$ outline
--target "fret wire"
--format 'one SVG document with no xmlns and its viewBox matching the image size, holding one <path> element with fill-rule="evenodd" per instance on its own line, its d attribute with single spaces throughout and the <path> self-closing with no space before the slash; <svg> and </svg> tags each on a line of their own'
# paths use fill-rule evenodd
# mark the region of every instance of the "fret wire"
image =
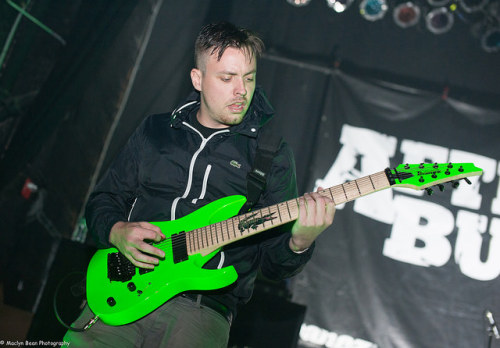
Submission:
<svg viewBox="0 0 500 348">
<path fill-rule="evenodd" d="M 224 242 L 225 238 L 224 240 L 224 235 L 222 227 L 222 225 L 220 222 L 216 224 L 216 231 L 218 232 L 219 229 L 221 233 L 222 242 Z"/>
<path fill-rule="evenodd" d="M 348 199 L 348 195 L 347 197 L 346 191 L 344 185 L 345 184 L 341 184 L 341 186 L 343 190 L 344 195 L 346 199 L 347 201 Z"/>
<path fill-rule="evenodd" d="M 372 175 L 369 175 L 368 177 L 370 180 L 372 186 L 375 191 L 376 189 L 373 182 L 372 177 Z"/>
<path fill-rule="evenodd" d="M 330 194 L 331 198 L 334 203 L 335 204 L 336 204 L 335 201 L 334 196 L 333 196 L 331 188 L 328 189 L 328 190 Z"/>
<path fill-rule="evenodd" d="M 355 185 L 357 185 L 357 183 L 352 181 L 347 183 L 347 187 L 349 188 L 349 193 L 353 194 L 351 195 L 353 196 L 349 198 L 349 201 L 351 201 L 355 199 L 360 197 L 361 195 L 362 194 L 355 192 L 357 191 L 353 189 L 354 184 Z M 359 190 L 360 189 L 356 190 L 359 191 Z"/>
<path fill-rule="evenodd" d="M 203 248 L 207 247 L 205 245 L 205 237 L 208 243 L 208 240 L 207 233 L 202 233 L 201 237 L 202 247 Z"/>
<path fill-rule="evenodd" d="M 240 216 L 237 216 L 238 223 L 237 226 L 238 230 L 240 234 L 240 236 L 243 235 L 243 231 L 240 229 L 240 225 L 241 221 Z"/>
<path fill-rule="evenodd" d="M 211 241 L 212 244 L 210 245 L 214 245 L 214 242 L 213 235 L 214 234 L 210 233 L 210 237 Z"/>
<path fill-rule="evenodd" d="M 291 216 L 289 205 L 288 202 L 285 202 L 288 213 L 290 219 L 292 218 L 292 214 Z"/>
<path fill-rule="evenodd" d="M 215 233 L 216 243 L 219 244 L 219 240 L 218 235 L 216 230 Z M 211 233 L 213 233 L 213 229 L 212 231 L 213 225 L 210 225 Z"/>
<path fill-rule="evenodd" d="M 269 214 L 270 216 L 270 221 L 269 219 L 271 226 L 274 225 L 273 221 L 274 219 L 272 217 L 273 213 L 271 211 L 271 207 L 268 207 Z"/>
<path fill-rule="evenodd" d="M 279 205 L 279 204 L 275 206 L 277 206 L 277 210 L 280 221 L 281 223 L 283 221 L 281 216 L 280 207 L 279 209 Z"/>
<path fill-rule="evenodd" d="M 194 237 L 194 233 L 190 232 L 190 237 L 192 250 L 193 254 L 195 250 L 195 244 L 194 244 L 195 242 Z"/>
<path fill-rule="evenodd" d="M 196 232 L 194 229 L 192 232 L 191 230 L 191 236 L 192 244 L 193 246 L 192 245 L 193 253 L 196 249 L 196 243 L 195 236 Z"/>
<path fill-rule="evenodd" d="M 202 228 L 197 231 L 196 238 L 198 250 L 201 250 L 202 248 L 202 244 L 200 239 L 202 235 L 203 231 L 203 228 Z"/>
<path fill-rule="evenodd" d="M 197 247 L 198 245 L 198 250 L 202 249 L 200 247 L 200 243 L 199 236 L 202 231 L 198 230 L 196 237 Z"/>
<path fill-rule="evenodd" d="M 208 236 L 209 234 L 207 228 L 205 228 L 205 233 L 203 233 L 201 237 L 202 243 L 202 247 L 204 248 L 208 247 Z M 206 240 L 206 244 L 205 242 Z"/>
<path fill-rule="evenodd" d="M 357 182 L 357 180 L 354 180 L 354 182 L 356 185 L 359 195 L 359 196 L 363 195 L 361 193 L 361 191 Z"/>
<path fill-rule="evenodd" d="M 228 220 L 227 219 L 226 228 L 227 228 L 228 240 L 231 240 L 232 238 L 231 233 L 230 222 L 232 222 L 232 218 Z"/>
<path fill-rule="evenodd" d="M 236 232 L 234 224 L 234 219 L 235 221 L 236 217 L 233 217 L 231 220 L 233 232 L 235 238 L 237 238 Z"/>
<path fill-rule="evenodd" d="M 203 242 L 203 235 L 207 235 L 210 234 L 211 236 L 210 227 L 211 226 L 205 226 L 201 228 L 201 232 L 202 240 Z"/>
<path fill-rule="evenodd" d="M 222 230 L 223 239 L 224 241 L 224 231 L 226 230 L 224 226 L 224 223 L 225 225 L 226 221 L 221 221 L 220 224 L 221 232 Z M 230 239 L 230 238 L 228 238 L 228 242 Z M 229 237 L 229 233 L 228 236 Z"/>
<path fill-rule="evenodd" d="M 225 231 L 227 234 L 227 239 L 228 241 L 231 240 L 231 237 L 227 231 L 227 229 L 224 224 L 227 222 L 225 221 L 221 221 L 220 223 L 220 227 L 222 231 L 222 234 L 223 236 Z"/>
</svg>

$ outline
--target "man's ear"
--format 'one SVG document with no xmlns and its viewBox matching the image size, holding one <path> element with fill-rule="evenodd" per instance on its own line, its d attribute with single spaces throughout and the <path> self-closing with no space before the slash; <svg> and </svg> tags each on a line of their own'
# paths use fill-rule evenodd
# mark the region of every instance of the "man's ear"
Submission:
<svg viewBox="0 0 500 348">
<path fill-rule="evenodd" d="M 201 70 L 197 69 L 198 68 L 193 68 L 190 73 L 191 78 L 193 86 L 196 90 L 201 91 L 201 86 L 202 74 Z"/>
</svg>

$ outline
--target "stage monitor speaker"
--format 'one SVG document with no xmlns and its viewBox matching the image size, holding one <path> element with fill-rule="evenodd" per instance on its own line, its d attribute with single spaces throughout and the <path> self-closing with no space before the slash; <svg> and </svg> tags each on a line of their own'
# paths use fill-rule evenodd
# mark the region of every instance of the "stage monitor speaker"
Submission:
<svg viewBox="0 0 500 348">
<path fill-rule="evenodd" d="M 293 348 L 297 347 L 300 329 L 305 316 L 306 307 L 289 301 L 285 298 L 268 292 L 260 291 L 256 286 L 256 290 L 250 302 L 240 308 L 231 329 L 228 347 L 233 348 L 247 347 L 256 348 L 265 348 L 269 347 L 278 348 Z"/>
<path fill-rule="evenodd" d="M 95 248 L 76 242 L 63 239 L 60 244 L 56 254 L 43 291 L 40 302 L 27 335 L 27 340 L 37 342 L 41 340 L 46 341 L 60 342 L 67 330 L 58 320 L 62 320 L 65 324 L 70 325 L 79 315 L 85 302 L 85 276 L 87 267 L 91 257 L 95 252 Z M 57 319 L 54 309 L 54 300 L 60 319 Z"/>
<path fill-rule="evenodd" d="M 61 240 L 59 235 L 51 223 L 44 214 L 42 208 L 36 208 L 27 218 L 25 223 L 17 228 L 17 240 L 13 249 L 10 253 L 7 263 L 7 269 L 5 273 L 4 286 L 4 300 L 5 304 L 35 313 L 37 309 L 46 280 Z"/>
</svg>

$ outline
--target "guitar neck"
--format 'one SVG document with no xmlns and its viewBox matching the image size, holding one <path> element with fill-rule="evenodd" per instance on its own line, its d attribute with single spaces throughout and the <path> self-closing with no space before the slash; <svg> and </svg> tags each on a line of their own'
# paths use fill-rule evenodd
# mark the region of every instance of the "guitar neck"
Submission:
<svg viewBox="0 0 500 348">
<path fill-rule="evenodd" d="M 199 253 L 206 254 L 223 246 L 264 231 L 293 221 L 298 218 L 299 210 L 298 199 L 293 199 L 288 201 L 253 211 L 210 225 L 187 232 L 186 237 L 187 250 L 189 255 Z M 320 191 L 318 193 L 333 200 L 336 205 L 351 201 L 363 196 L 391 187 L 385 171 L 380 172 Z"/>
</svg>

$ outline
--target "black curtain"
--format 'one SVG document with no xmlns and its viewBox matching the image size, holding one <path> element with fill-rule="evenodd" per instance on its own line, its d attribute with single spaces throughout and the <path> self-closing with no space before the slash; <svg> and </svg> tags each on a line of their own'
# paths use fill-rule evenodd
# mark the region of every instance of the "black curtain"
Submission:
<svg viewBox="0 0 500 348">
<path fill-rule="evenodd" d="M 500 148 L 497 134 L 500 130 L 500 117 L 497 111 L 466 104 L 428 92 L 380 81 L 356 78 L 334 70 L 329 77 L 327 97 L 322 110 L 324 118 L 317 132 L 310 137 L 316 139 L 308 185 L 310 191 L 317 185 L 329 187 L 405 163 L 438 162 L 473 162 L 484 170 L 483 176 L 471 178 L 472 185 L 462 184 L 456 191 L 447 185 L 445 191 L 430 196 L 410 189 L 397 189 L 379 192 L 340 207 L 333 226 L 320 236 L 313 259 L 302 273 L 294 279 L 294 300 L 309 305 L 300 337 L 304 346 L 334 346 L 343 342 L 362 342 L 368 347 L 484 347 L 488 339 L 483 311 L 500 312 L 500 298 L 498 294 L 500 267 L 498 262 L 500 223 L 498 159 Z"/>
</svg>

